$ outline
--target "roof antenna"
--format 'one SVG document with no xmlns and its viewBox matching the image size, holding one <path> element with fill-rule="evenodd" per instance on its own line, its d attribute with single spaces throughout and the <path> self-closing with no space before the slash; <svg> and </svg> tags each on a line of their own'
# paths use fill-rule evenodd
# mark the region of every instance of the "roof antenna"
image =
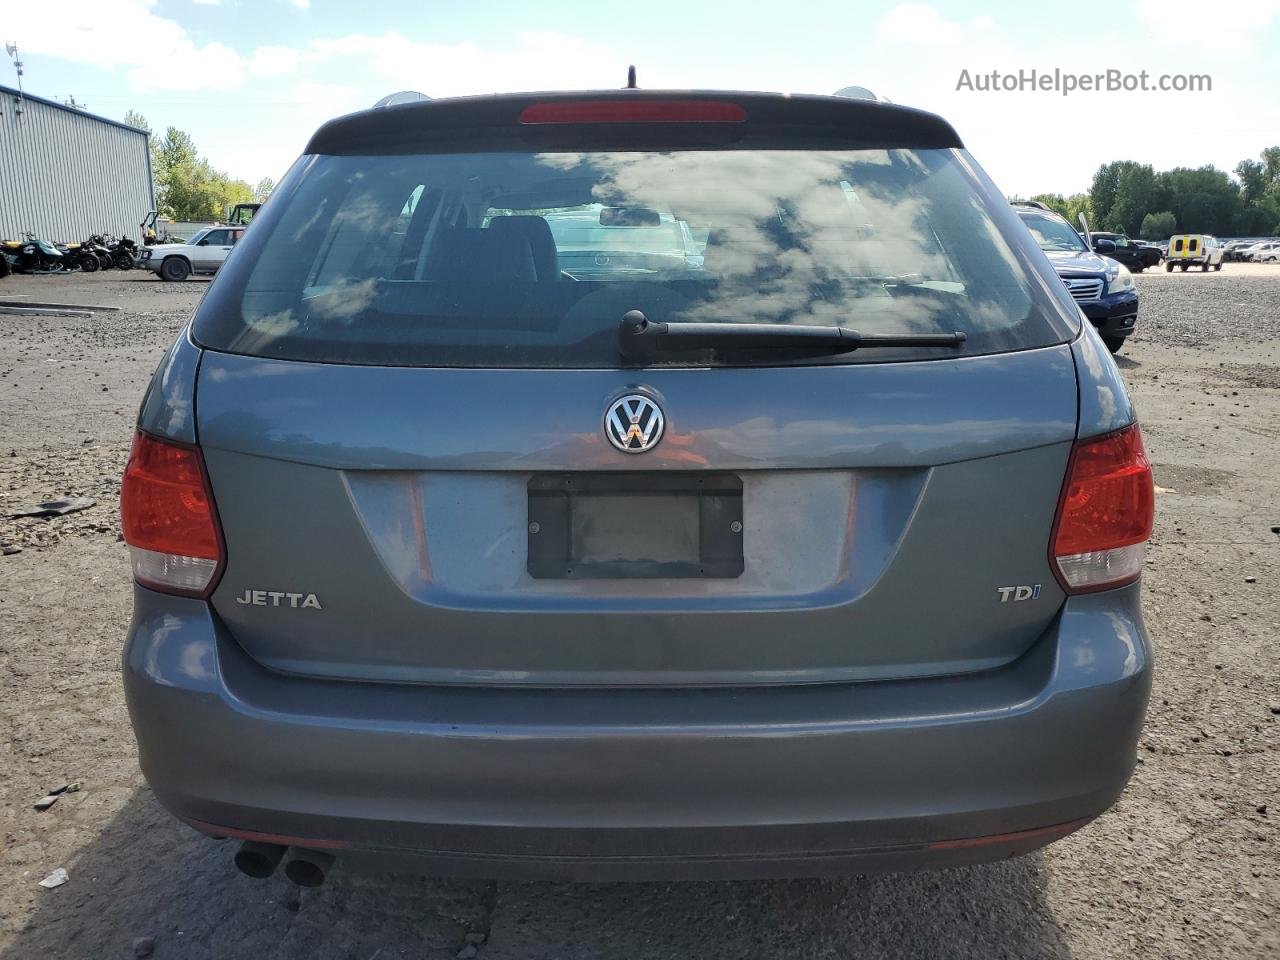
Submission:
<svg viewBox="0 0 1280 960">
<path fill-rule="evenodd" d="M 630 65 L 628 68 L 627 84 L 626 89 L 637 89 L 636 69 L 634 65 Z"/>
</svg>

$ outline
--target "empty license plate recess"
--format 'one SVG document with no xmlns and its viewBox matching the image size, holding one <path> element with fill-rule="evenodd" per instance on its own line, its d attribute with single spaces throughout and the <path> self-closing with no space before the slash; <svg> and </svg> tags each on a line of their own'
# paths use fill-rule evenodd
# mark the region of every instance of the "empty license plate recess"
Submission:
<svg viewBox="0 0 1280 960">
<path fill-rule="evenodd" d="M 743 546 L 742 479 L 732 474 L 577 473 L 533 476 L 528 483 L 528 572 L 540 579 L 729 578 L 740 576 L 744 570 Z"/>
</svg>

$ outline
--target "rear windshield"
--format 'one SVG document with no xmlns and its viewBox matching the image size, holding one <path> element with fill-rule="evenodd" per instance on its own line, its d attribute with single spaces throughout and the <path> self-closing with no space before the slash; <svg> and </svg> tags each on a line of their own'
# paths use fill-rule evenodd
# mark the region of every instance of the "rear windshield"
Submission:
<svg viewBox="0 0 1280 960">
<path fill-rule="evenodd" d="M 333 362 L 438 366 L 601 367 L 622 365 L 616 335 L 623 314 L 638 309 L 654 322 L 721 322 L 841 326 L 866 334 L 965 332 L 964 354 L 989 353 L 1063 341 L 1062 322 L 1033 302 L 1025 251 L 1015 251 L 993 217 L 993 206 L 1008 206 L 985 190 L 960 153 L 950 150 L 683 149 L 656 151 L 434 153 L 305 157 L 284 189 L 265 206 L 196 322 L 196 337 L 211 348 L 260 356 Z M 795 362 L 857 362 L 958 355 L 954 348 L 861 351 L 831 356 L 722 347 L 663 356 L 661 362 L 702 365 Z"/>
</svg>

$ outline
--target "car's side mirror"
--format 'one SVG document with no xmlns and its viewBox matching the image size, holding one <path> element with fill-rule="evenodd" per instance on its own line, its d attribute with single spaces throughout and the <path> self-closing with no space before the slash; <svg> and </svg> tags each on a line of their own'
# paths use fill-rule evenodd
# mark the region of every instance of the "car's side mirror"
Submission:
<svg viewBox="0 0 1280 960">
<path fill-rule="evenodd" d="M 1117 246 L 1113 241 L 1106 239 L 1096 239 L 1093 244 L 1094 252 L 1101 254 L 1106 254 L 1113 253 L 1117 250 Z"/>
</svg>

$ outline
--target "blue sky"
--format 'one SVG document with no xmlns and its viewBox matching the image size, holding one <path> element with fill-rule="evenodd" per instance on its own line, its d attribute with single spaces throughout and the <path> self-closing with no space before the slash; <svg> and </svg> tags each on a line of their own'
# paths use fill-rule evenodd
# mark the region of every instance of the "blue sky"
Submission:
<svg viewBox="0 0 1280 960">
<path fill-rule="evenodd" d="M 585 89 L 623 85 L 627 63 L 637 64 L 641 85 L 825 93 L 856 82 L 899 102 L 935 110 L 949 119 L 1000 187 L 1009 194 L 1084 190 L 1099 163 L 1128 158 L 1164 167 L 1212 163 L 1224 170 L 1280 141 L 1280 95 L 1275 68 L 1280 50 L 1280 0 L 1205 7 L 1203 0 L 1081 0 L 1072 4 L 916 2 L 695 3 L 648 0 L 634 4 L 574 2 L 353 2 L 349 0 L 61 0 L 57 5 L 5 0 L 0 10 L 0 40 L 19 43 L 29 92 L 60 99 L 73 95 L 93 112 L 120 119 L 129 108 L 142 112 L 157 129 L 172 125 L 188 130 L 213 164 L 249 181 L 281 175 L 324 119 L 369 105 L 386 93 L 408 87 L 436 96 L 532 89 Z M 1214 88 L 1208 93 L 983 93 L 955 90 L 961 72 L 1032 70 L 1089 73 L 1107 71 L 1210 74 Z M 0 62 L 0 82 L 13 85 L 12 64 Z"/>
</svg>

